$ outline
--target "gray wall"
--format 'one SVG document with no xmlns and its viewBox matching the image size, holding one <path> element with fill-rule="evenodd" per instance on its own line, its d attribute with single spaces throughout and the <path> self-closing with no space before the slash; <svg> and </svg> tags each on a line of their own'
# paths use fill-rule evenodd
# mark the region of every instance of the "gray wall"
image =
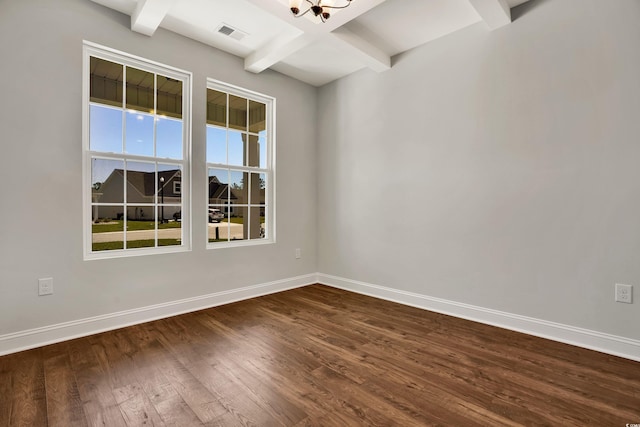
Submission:
<svg viewBox="0 0 640 427">
<path fill-rule="evenodd" d="M 365 70 L 324 87 L 319 91 L 318 194 L 318 269 L 322 273 L 627 337 L 640 340 L 640 304 L 627 305 L 613 302 L 614 282 L 634 284 L 640 299 L 640 163 L 640 3 L 636 0 L 534 0 L 513 10 L 514 23 L 489 33 L 482 22 L 394 58 L 393 69 L 379 75 Z"/>
<path fill-rule="evenodd" d="M 129 17 L 85 0 L 1 0 L 0 5 L 0 118 L 2 208 L 0 212 L 0 335 L 46 325 L 212 293 L 317 272 L 315 247 L 316 199 L 315 139 L 316 89 L 274 72 L 256 75 L 243 71 L 243 60 L 161 29 L 151 38 L 129 31 Z M 202 216 L 194 216 L 193 252 L 106 260 L 82 261 L 82 151 L 81 133 L 82 99 L 82 39 L 193 72 L 193 213 L 202 212 Z M 219 250 L 205 250 L 205 90 L 207 76 L 273 96 L 277 99 L 277 244 Z M 47 297 L 37 297 L 37 278 L 54 277 L 55 294 Z M 297 261 L 293 255 L 296 247 L 303 248 L 303 258 Z"/>
</svg>

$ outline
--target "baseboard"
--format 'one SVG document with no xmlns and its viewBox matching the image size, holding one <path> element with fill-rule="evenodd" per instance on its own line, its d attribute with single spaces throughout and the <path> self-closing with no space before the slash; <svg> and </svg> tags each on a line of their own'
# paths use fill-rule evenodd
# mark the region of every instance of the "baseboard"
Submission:
<svg viewBox="0 0 640 427">
<path fill-rule="evenodd" d="M 155 320 L 283 291 L 317 283 L 411 306 L 524 333 L 633 360 L 640 361 L 640 341 L 576 327 L 471 305 L 376 285 L 330 275 L 320 273 L 306 275 L 159 304 L 21 331 L 0 336 L 0 356 L 46 345 Z"/>
<path fill-rule="evenodd" d="M 319 283 L 337 288 L 436 312 L 516 331 L 605 353 L 633 360 L 640 361 L 640 341 L 576 327 L 476 306 L 428 296 L 319 273 L 317 277 Z"/>
<path fill-rule="evenodd" d="M 317 283 L 317 274 L 310 274 L 301 276 L 225 291 L 159 304 L 82 319 L 21 331 L 0 336 L 0 355 L 4 355 L 59 342 L 146 322 L 230 303 Z"/>
</svg>

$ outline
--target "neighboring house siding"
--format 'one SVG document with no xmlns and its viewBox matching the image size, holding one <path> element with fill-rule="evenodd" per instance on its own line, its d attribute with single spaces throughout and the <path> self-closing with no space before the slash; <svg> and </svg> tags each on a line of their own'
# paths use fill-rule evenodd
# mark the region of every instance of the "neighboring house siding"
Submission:
<svg viewBox="0 0 640 427">
<path fill-rule="evenodd" d="M 128 178 L 126 187 L 127 201 L 127 217 L 131 220 L 155 220 L 155 210 L 153 206 L 135 206 L 139 204 L 153 204 L 155 200 L 155 193 L 156 189 L 155 182 L 156 172 L 147 172 L 129 171 L 127 174 Z M 99 215 L 94 208 L 93 220 L 100 219 L 120 219 L 124 213 L 123 193 L 124 183 L 124 172 L 120 169 L 115 169 L 99 188 L 93 190 L 93 201 L 97 203 L 114 203 L 123 204 L 119 206 L 99 206 Z M 181 204 L 181 195 L 173 192 L 173 181 L 181 181 L 181 172 L 176 170 L 158 172 L 158 180 L 162 176 L 165 180 L 162 190 L 163 194 L 162 199 L 165 204 Z M 164 206 L 164 219 L 171 219 L 176 212 L 180 211 L 180 206 Z M 161 192 L 158 188 L 158 204 L 161 200 L 160 196 Z M 162 210 L 159 206 L 158 212 L 159 216 Z"/>
</svg>

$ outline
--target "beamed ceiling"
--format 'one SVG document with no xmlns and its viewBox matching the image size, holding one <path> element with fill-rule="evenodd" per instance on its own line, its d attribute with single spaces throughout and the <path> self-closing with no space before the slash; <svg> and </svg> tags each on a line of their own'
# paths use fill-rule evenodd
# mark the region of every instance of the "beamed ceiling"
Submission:
<svg viewBox="0 0 640 427">
<path fill-rule="evenodd" d="M 301 18 L 293 18 L 288 7 L 288 0 L 91 0 L 131 16 L 131 30 L 151 37 L 159 27 L 193 39 L 242 58 L 247 72 L 259 73 L 267 69 L 272 69 L 315 86 L 320 86 L 361 69 L 368 68 L 377 72 L 383 72 L 391 67 L 391 57 L 476 23 L 483 21 L 487 32 L 511 23 L 510 9 L 528 0 L 353 0 L 350 7 L 335 12 L 326 23 L 320 23 L 309 14 Z M 230 36 L 219 31 L 223 25 L 235 30 Z M 337 6 L 346 0 L 333 0 Z"/>
</svg>

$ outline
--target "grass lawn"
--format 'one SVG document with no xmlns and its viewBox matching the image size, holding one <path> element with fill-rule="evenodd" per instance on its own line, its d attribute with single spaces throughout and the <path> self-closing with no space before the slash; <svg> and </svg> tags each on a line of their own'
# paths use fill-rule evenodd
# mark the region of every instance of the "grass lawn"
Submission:
<svg viewBox="0 0 640 427">
<path fill-rule="evenodd" d="M 97 223 L 92 225 L 92 233 L 99 233 L 123 231 L 124 220 L 119 220 L 117 221 L 111 221 L 108 223 Z M 152 230 L 155 228 L 155 221 L 128 221 L 127 231 Z M 172 222 L 158 224 L 158 228 L 160 229 L 181 228 L 181 222 L 172 221 Z"/>
<path fill-rule="evenodd" d="M 123 242 L 108 242 L 92 243 L 92 250 L 95 251 L 116 250 L 124 248 Z M 154 247 L 155 243 L 153 239 L 146 240 L 127 241 L 127 248 L 135 248 Z M 172 246 L 181 245 L 181 239 L 158 239 L 158 246 Z"/>
</svg>

